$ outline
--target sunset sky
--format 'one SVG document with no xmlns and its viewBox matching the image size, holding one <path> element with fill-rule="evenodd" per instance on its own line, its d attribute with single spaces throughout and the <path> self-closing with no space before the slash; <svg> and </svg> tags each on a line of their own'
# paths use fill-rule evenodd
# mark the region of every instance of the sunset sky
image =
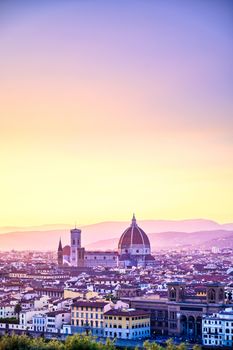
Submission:
<svg viewBox="0 0 233 350">
<path fill-rule="evenodd" d="M 223 0 L 158 1 L 143 0 L 59 0 L 21 1 L 1 0 L 0 6 L 0 225 L 35 225 L 51 223 L 87 224 L 102 221 L 130 219 L 134 211 L 139 219 L 173 219 L 206 218 L 224 222 L 233 222 L 233 2 Z"/>
</svg>

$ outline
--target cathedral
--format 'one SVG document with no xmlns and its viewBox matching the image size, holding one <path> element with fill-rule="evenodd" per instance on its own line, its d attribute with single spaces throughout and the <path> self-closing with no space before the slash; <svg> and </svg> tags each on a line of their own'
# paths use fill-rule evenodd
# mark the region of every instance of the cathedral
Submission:
<svg viewBox="0 0 233 350">
<path fill-rule="evenodd" d="M 151 250 L 149 238 L 146 234 L 137 224 L 135 216 L 133 215 L 131 224 L 123 233 L 120 238 L 118 246 L 118 251 L 86 251 L 81 244 L 81 230 L 76 227 L 70 231 L 70 245 L 63 247 L 60 239 L 57 253 L 59 266 L 88 267 L 102 266 L 111 268 L 116 267 L 122 268 L 142 267 L 152 266 L 154 263 L 154 258 L 151 254 Z"/>
</svg>

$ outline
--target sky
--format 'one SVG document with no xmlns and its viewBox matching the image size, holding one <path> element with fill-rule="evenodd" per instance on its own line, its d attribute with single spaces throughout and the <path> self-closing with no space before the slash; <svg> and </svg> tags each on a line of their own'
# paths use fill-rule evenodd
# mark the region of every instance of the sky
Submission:
<svg viewBox="0 0 233 350">
<path fill-rule="evenodd" d="M 156 0 L 105 0 L 57 0 L 23 1 L 1 0 L 0 5 L 0 205 L 0 226 L 37 225 L 52 223 L 86 224 L 105 221 L 130 219 L 134 211 L 139 219 L 170 219 L 207 218 L 222 222 L 233 222 L 233 1 L 219 0 L 192 0 L 188 1 Z"/>
</svg>

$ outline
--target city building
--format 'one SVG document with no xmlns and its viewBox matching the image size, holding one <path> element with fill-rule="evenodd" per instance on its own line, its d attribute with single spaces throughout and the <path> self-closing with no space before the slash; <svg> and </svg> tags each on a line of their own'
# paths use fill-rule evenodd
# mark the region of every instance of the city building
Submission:
<svg viewBox="0 0 233 350">
<path fill-rule="evenodd" d="M 211 315 L 204 315 L 202 322 L 202 344 L 210 347 L 214 347 L 217 349 L 224 347 L 231 348 L 233 347 L 233 308 L 226 308 L 226 309 L 218 312 Z"/>
<path fill-rule="evenodd" d="M 71 318 L 72 332 L 76 332 L 80 333 L 84 332 L 89 333 L 89 331 L 92 335 L 96 335 L 103 336 L 104 334 L 104 321 L 103 323 L 104 318 L 103 316 L 106 311 L 111 308 L 110 303 L 111 302 L 97 301 L 81 300 L 76 302 L 71 305 Z"/>
<path fill-rule="evenodd" d="M 154 258 L 151 254 L 151 249 L 149 240 L 146 234 L 137 224 L 135 216 L 133 214 L 132 223 L 123 233 L 120 238 L 118 246 L 118 251 L 86 251 L 81 245 L 81 230 L 76 227 L 70 231 L 70 246 L 65 246 L 63 249 L 60 239 L 57 253 L 58 263 L 59 266 L 65 265 L 77 267 L 95 267 L 100 266 L 112 268 L 112 267 L 127 268 L 132 268 L 133 266 L 140 267 L 153 266 L 154 262 Z"/>
<path fill-rule="evenodd" d="M 112 309 L 104 313 L 104 336 L 110 338 L 127 339 L 131 339 L 146 338 L 150 337 L 150 312 L 140 310 L 130 309 Z"/>
<path fill-rule="evenodd" d="M 140 266 L 145 267 L 149 265 L 154 265 L 154 259 L 151 253 L 151 249 L 149 239 L 145 232 L 138 226 L 136 220 L 135 215 L 133 215 L 132 221 L 130 226 L 124 231 L 120 238 L 118 246 L 119 262 L 118 266 L 124 268 L 130 268 L 133 266 Z"/>
<path fill-rule="evenodd" d="M 172 282 L 168 284 L 168 295 L 160 297 L 159 295 L 152 296 L 148 295 L 145 296 L 126 299 L 130 306 L 138 310 L 146 310 L 151 313 L 151 333 L 172 336 L 180 336 L 186 339 L 195 340 L 201 340 L 202 334 L 202 316 L 208 313 L 216 313 L 225 308 L 224 285 L 220 283 L 209 283 L 205 285 L 205 293 L 202 295 L 190 295 L 186 294 L 186 284 L 182 282 Z"/>
<path fill-rule="evenodd" d="M 49 332 L 60 331 L 64 324 L 69 324 L 71 320 L 71 316 L 70 311 L 64 310 L 59 310 L 55 311 L 49 312 L 46 314 L 46 331 Z"/>
</svg>

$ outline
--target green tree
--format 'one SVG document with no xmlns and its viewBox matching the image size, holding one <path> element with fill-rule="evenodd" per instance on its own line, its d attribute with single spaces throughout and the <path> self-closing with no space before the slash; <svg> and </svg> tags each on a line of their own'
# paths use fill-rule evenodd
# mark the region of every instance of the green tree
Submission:
<svg viewBox="0 0 233 350">
<path fill-rule="evenodd" d="M 22 335 L 22 336 L 13 335 L 9 336 L 10 335 L 6 335 L 4 336 L 3 336 L 0 342 L 0 350 L 31 350 L 30 341 L 30 339 L 26 336 Z"/>
<path fill-rule="evenodd" d="M 198 345 L 194 345 L 193 348 L 193 350 L 201 350 L 202 348 L 202 347 Z"/>
<path fill-rule="evenodd" d="M 19 315 L 22 310 L 22 308 L 20 304 L 21 303 L 17 303 L 15 306 L 14 311 L 17 316 L 18 321 L 19 319 Z"/>
<path fill-rule="evenodd" d="M 115 347 L 113 343 L 108 339 L 107 338 L 106 343 L 107 344 L 97 343 L 95 338 L 94 337 L 77 334 L 75 334 L 75 335 L 67 337 L 65 343 L 65 349 L 68 350 L 115 350 Z"/>
<path fill-rule="evenodd" d="M 166 349 L 169 350 L 176 350 L 176 346 L 174 344 L 172 339 L 168 339 L 166 342 Z"/>
<path fill-rule="evenodd" d="M 164 348 L 158 344 L 154 342 L 152 343 L 147 340 L 147 341 L 144 342 L 143 347 L 146 350 L 163 350 Z"/>
</svg>

